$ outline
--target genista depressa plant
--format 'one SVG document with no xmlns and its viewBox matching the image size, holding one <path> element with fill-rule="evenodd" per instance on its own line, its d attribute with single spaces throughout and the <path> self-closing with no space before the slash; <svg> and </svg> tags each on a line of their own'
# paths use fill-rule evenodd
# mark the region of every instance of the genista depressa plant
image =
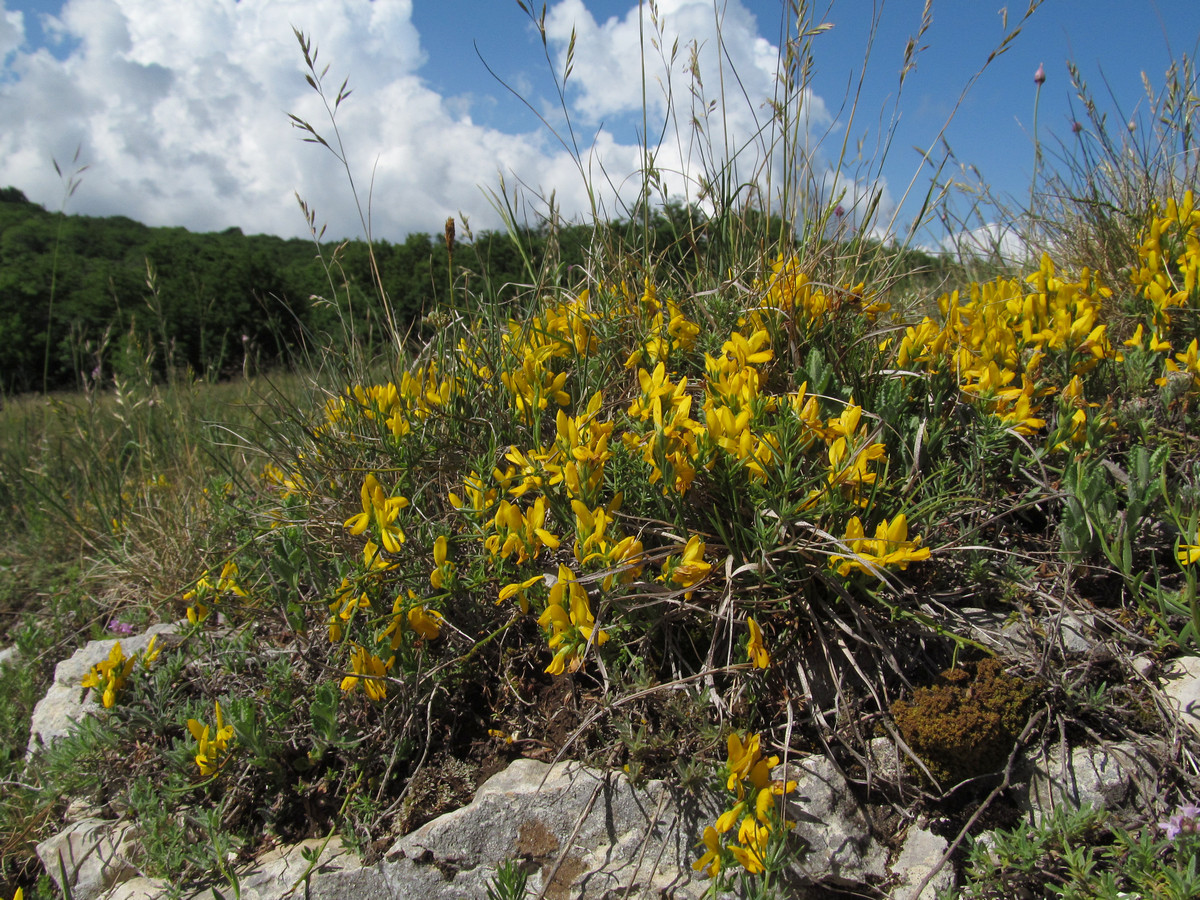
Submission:
<svg viewBox="0 0 1200 900">
<path fill-rule="evenodd" d="M 1016 752 L 1075 727 L 1114 740 L 1155 733 L 1161 711 L 1117 672 L 1135 652 L 1163 662 L 1197 643 L 1200 473 L 1190 460 L 1200 386 L 1200 213 L 1189 190 L 1155 195 L 1127 251 L 1138 264 L 1105 271 L 1045 252 L 983 279 L 958 262 L 953 283 L 905 281 L 906 249 L 872 240 L 869 210 L 852 211 L 793 172 L 763 203 L 737 201 L 738 158 L 705 175 L 705 202 L 682 209 L 663 248 L 649 226 L 656 198 L 655 147 L 645 147 L 644 192 L 619 229 L 596 210 L 587 270 L 567 271 L 515 241 L 530 274 L 528 285 L 469 290 L 469 228 L 447 228 L 449 302 L 415 323 L 392 322 L 382 358 L 328 354 L 310 385 L 269 392 L 264 426 L 213 442 L 239 452 L 173 511 L 190 473 L 127 469 L 115 487 L 63 494 L 63 511 L 101 557 L 131 559 L 157 506 L 180 516 L 179 533 L 211 523 L 202 553 L 179 553 L 172 584 L 142 618 L 179 621 L 179 632 L 136 664 L 119 647 L 85 679 L 106 710 L 65 744 L 40 756 L 44 778 L 98 801 L 133 804 L 148 822 L 141 868 L 197 886 L 217 872 L 229 882 L 265 843 L 337 834 L 372 861 L 394 836 L 467 801 L 481 777 L 520 755 L 549 761 L 568 755 L 643 777 L 666 777 L 720 799 L 722 813 L 695 833 L 694 873 L 746 896 L 784 895 L 798 884 L 804 801 L 787 761 L 818 751 L 840 761 L 855 792 L 942 810 L 959 845 L 1008 779 Z M 1188 737 L 1160 763 L 1171 806 L 1149 810 L 1170 828 L 1104 823 L 1105 849 L 1082 868 L 1067 859 L 1099 825 L 1070 822 L 1019 837 L 1063 854 L 1038 863 L 1080 892 L 1098 870 L 1115 891 L 1188 875 L 1183 853 L 1166 854 L 1193 826 L 1195 746 Z M 781 63 L 791 77 L 763 132 L 790 142 L 820 25 L 798 8 Z M 1063 611 L 1085 611 L 1097 638 L 1122 649 L 1103 674 L 1084 670 L 1063 646 Z M 996 646 L 973 624 L 978 608 L 1031 625 L 1033 644 Z M 1011 874 L 973 844 L 964 892 L 991 897 Z M 344 82 L 328 105 L 331 132 L 292 120 L 348 168 L 336 118 L 350 91 Z M 985 679 L 1011 699 L 987 749 L 963 722 L 987 721 Z M 891 783 L 869 765 L 868 743 L 894 739 L 905 761 Z M 521 896 L 525 880 L 499 859 L 490 894 Z M 327 97 L 315 45 L 298 32 L 310 86 Z M 121 395 L 127 424 L 157 414 L 130 387 Z M 911 717 L 935 702 L 957 706 L 941 720 Z M 104 776 L 68 773 L 67 750 Z M 494 198 L 515 223 L 515 206 L 502 189 Z M 1145 878 L 1118 871 L 1135 854 Z M 939 693 L 939 679 L 974 687 Z M 343 306 L 347 335 L 360 327 Z"/>
</svg>

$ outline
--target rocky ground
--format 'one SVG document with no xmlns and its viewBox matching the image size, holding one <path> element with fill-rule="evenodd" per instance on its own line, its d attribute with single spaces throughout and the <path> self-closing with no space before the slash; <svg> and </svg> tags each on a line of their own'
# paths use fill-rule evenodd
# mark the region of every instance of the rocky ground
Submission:
<svg viewBox="0 0 1200 900">
<path fill-rule="evenodd" d="M 623 772 L 599 770 L 576 762 L 517 759 L 481 783 L 468 805 L 441 815 L 391 844 L 377 859 L 367 861 L 348 849 L 337 835 L 273 848 L 236 872 L 237 892 L 245 900 L 420 897 L 432 900 L 486 896 L 499 865 L 512 860 L 527 874 L 527 897 L 699 897 L 710 887 L 693 869 L 698 834 L 722 809 L 715 793 L 687 792 L 658 779 L 636 784 Z M 947 821 L 915 814 L 888 800 L 895 791 L 872 790 L 869 781 L 895 786 L 906 779 L 901 753 L 888 737 L 874 739 L 863 767 L 817 755 L 787 761 L 788 776 L 799 784 L 787 803 L 799 853 L 787 874 L 787 895 L 811 898 L 846 895 L 932 900 L 938 891 L 954 886 L 960 836 L 985 831 L 986 818 L 955 831 Z M 1100 745 L 1080 741 L 1023 753 L 992 792 L 999 807 L 1036 821 L 1057 805 L 1121 808 L 1148 803 L 1156 784 L 1155 761 L 1162 749 L 1147 742 Z M 69 805 L 60 832 L 37 847 L 46 871 L 77 900 L 149 900 L 172 895 L 172 884 L 140 876 L 137 866 L 138 822 L 77 802 Z M 80 685 L 83 675 L 109 654 L 113 640 L 93 641 L 57 666 L 54 683 L 33 714 L 30 754 L 68 733 L 73 724 L 99 707 Z M 1200 657 L 1183 657 L 1159 673 L 1149 662 L 1135 672 L 1182 729 L 1200 730 Z M 126 652 L 135 654 L 156 634 L 168 640 L 173 626 L 156 626 L 143 635 L 122 639 Z M 190 896 L 205 899 L 232 895 L 223 881 Z M 2 664 L 17 663 L 10 652 Z M 1167 745 L 1179 735 L 1163 734 Z"/>
</svg>

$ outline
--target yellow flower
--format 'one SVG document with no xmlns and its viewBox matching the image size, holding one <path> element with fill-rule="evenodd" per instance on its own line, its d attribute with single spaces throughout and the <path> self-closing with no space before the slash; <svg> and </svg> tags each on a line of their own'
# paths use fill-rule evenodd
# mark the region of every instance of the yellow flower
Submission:
<svg viewBox="0 0 1200 900">
<path fill-rule="evenodd" d="M 216 775 L 225 762 L 219 758 L 226 754 L 227 746 L 233 735 L 233 727 L 225 725 L 219 702 L 214 703 L 216 728 L 215 734 L 210 739 L 210 728 L 194 719 L 189 719 L 186 726 L 198 745 L 198 751 L 194 757 L 202 776 Z"/>
<path fill-rule="evenodd" d="M 669 556 L 664 562 L 660 580 L 673 581 L 685 588 L 691 588 L 707 576 L 712 567 L 702 559 L 707 545 L 696 535 L 692 535 L 689 539 L 680 556 Z M 690 590 L 686 596 L 690 596 Z"/>
<path fill-rule="evenodd" d="M 920 547 L 921 539 L 919 535 L 909 540 L 906 515 L 900 513 L 890 523 L 885 519 L 877 526 L 873 540 L 866 538 L 861 520 L 856 516 L 852 517 L 847 525 L 844 540 L 857 558 L 834 556 L 830 558 L 830 567 L 836 569 L 840 575 L 847 576 L 855 568 L 865 572 L 870 564 L 878 568 L 893 565 L 904 571 L 910 562 L 928 559 L 931 553 L 929 548 Z"/>
<path fill-rule="evenodd" d="M 333 602 L 329 604 L 330 616 L 328 628 L 328 634 L 330 642 L 339 642 L 344 634 L 344 627 L 349 624 L 359 609 L 370 609 L 370 600 L 366 593 L 355 593 L 354 587 L 347 579 L 343 578 Z"/>
<path fill-rule="evenodd" d="M 448 561 L 448 538 L 444 535 L 440 535 L 435 541 L 433 551 L 434 555 L 435 567 L 430 576 L 431 585 L 436 589 L 443 590 L 453 579 L 456 567 L 454 563 Z"/>
<path fill-rule="evenodd" d="M 746 816 L 743 820 L 738 832 L 738 843 L 731 844 L 729 849 L 747 872 L 753 874 L 764 872 L 767 846 L 771 833 L 769 828 L 760 824 L 751 816 Z"/>
<path fill-rule="evenodd" d="M 716 821 L 714 827 L 718 833 L 723 834 L 727 832 L 737 823 L 739 818 L 745 810 L 745 801 L 739 801 L 735 806 L 723 813 Z"/>
<path fill-rule="evenodd" d="M 545 672 L 554 675 L 561 674 L 569 667 L 572 672 L 577 671 L 583 663 L 582 655 L 589 643 L 600 646 L 608 640 L 607 633 L 597 628 L 585 588 L 577 582 L 573 572 L 564 565 L 560 564 L 557 580 L 551 589 L 550 596 L 546 608 L 538 620 L 539 626 L 551 632 L 547 642 L 549 647 L 557 652 Z"/>
<path fill-rule="evenodd" d="M 747 618 L 750 634 L 747 650 L 748 658 L 753 664 L 755 668 L 767 668 L 770 664 L 770 656 L 763 643 L 761 630 L 758 624 L 751 616 Z"/>
<path fill-rule="evenodd" d="M 225 563 L 215 585 L 205 576 L 200 578 L 193 589 L 183 594 L 183 600 L 188 603 L 187 616 L 189 623 L 195 625 L 207 618 L 211 610 L 205 600 L 210 599 L 216 600 L 221 594 L 231 594 L 242 597 L 248 596 L 238 583 L 236 577 L 239 571 L 236 563 L 231 560 Z"/>
<path fill-rule="evenodd" d="M 360 492 L 362 508 L 359 513 L 345 520 L 344 525 L 354 536 L 364 533 L 371 523 L 374 508 L 373 501 L 374 490 L 379 486 L 374 474 L 368 473 L 364 479 Z"/>
<path fill-rule="evenodd" d="M 707 826 L 704 831 L 702 841 L 707 851 L 691 865 L 696 872 L 703 872 L 706 877 L 715 877 L 721 870 L 721 848 L 719 834 L 713 826 Z"/>
<path fill-rule="evenodd" d="M 374 474 L 368 473 L 364 479 L 360 493 L 362 508 L 360 512 L 346 520 L 344 524 L 351 534 L 358 535 L 364 533 L 373 521 L 378 526 L 383 547 L 388 553 L 398 553 L 406 535 L 395 521 L 400 511 L 409 505 L 408 499 L 401 496 L 387 496 Z"/>
<path fill-rule="evenodd" d="M 1200 561 L 1200 545 L 1190 544 L 1180 544 L 1177 553 L 1177 558 L 1180 566 L 1188 566 Z"/>
<path fill-rule="evenodd" d="M 352 693 L 361 681 L 364 689 L 370 699 L 378 701 L 386 698 L 386 675 L 392 664 L 392 658 L 386 664 L 377 656 L 369 653 L 360 645 L 354 644 L 351 651 L 351 674 L 344 677 L 340 685 L 342 692 Z"/>
<path fill-rule="evenodd" d="M 114 705 L 116 693 L 123 687 L 136 661 L 136 657 L 126 657 L 119 641 L 115 641 L 107 659 L 93 666 L 89 673 L 84 676 L 81 683 L 82 687 L 101 689 L 103 707 L 110 708 Z"/>
<path fill-rule="evenodd" d="M 511 583 L 506 585 L 500 590 L 497 604 L 516 596 L 523 614 L 528 614 L 530 607 L 530 602 L 526 594 L 527 589 L 544 580 L 544 576 L 539 574 L 518 583 Z"/>
<path fill-rule="evenodd" d="M 141 656 L 143 666 L 148 669 L 153 662 L 159 657 L 162 647 L 157 644 L 157 635 L 153 635 L 145 650 Z"/>
<path fill-rule="evenodd" d="M 413 606 L 408 611 L 408 620 L 413 629 L 423 638 L 427 640 L 433 640 L 439 637 L 443 616 L 435 610 L 429 610 L 422 606 Z"/>
</svg>

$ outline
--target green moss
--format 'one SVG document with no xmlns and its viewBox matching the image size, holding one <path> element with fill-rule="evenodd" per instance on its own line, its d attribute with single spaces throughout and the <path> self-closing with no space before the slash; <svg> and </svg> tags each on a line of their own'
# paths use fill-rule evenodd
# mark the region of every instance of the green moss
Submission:
<svg viewBox="0 0 1200 900">
<path fill-rule="evenodd" d="M 904 739 L 938 780 L 948 785 L 970 778 L 995 772 L 1003 768 L 1028 717 L 1033 687 L 1019 677 L 1005 674 L 1001 663 L 995 659 L 986 659 L 944 672 L 932 686 L 916 688 L 910 701 L 899 701 L 892 706 L 893 717 Z"/>
</svg>

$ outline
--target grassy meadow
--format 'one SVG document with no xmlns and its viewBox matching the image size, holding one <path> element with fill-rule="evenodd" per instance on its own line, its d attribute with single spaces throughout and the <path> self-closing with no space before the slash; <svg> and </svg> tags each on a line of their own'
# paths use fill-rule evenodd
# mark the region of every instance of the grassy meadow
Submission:
<svg viewBox="0 0 1200 900">
<path fill-rule="evenodd" d="M 1195 828 L 1200 736 L 1178 729 L 1144 675 L 1197 648 L 1200 545 L 1200 209 L 1188 187 L 1197 184 L 1197 75 L 1185 56 L 1155 97 L 1156 128 L 1114 134 L 1096 103 L 1078 156 L 1045 154 L 1027 209 L 1008 210 L 1006 226 L 1025 236 L 1025 259 L 933 254 L 838 227 L 840 203 L 765 210 L 737 200 L 733 165 L 711 174 L 709 204 L 654 217 L 653 149 L 647 148 L 646 191 L 620 230 L 597 220 L 583 269 L 525 253 L 526 283 L 494 285 L 450 221 L 443 303 L 413 323 L 390 319 L 386 283 L 377 285 L 391 343 L 385 354 L 354 353 L 356 321 L 343 312 L 340 338 L 297 370 L 219 382 L 159 369 L 154 346 L 119 376 L 71 394 L 6 396 L 0 411 L 0 633 L 20 654 L 0 675 L 0 894 L 57 897 L 31 847 L 54 832 L 65 796 L 141 821 L 145 874 L 236 887 L 236 868 L 270 844 L 338 833 L 371 861 L 398 835 L 466 802 L 477 784 L 516 757 L 571 758 L 728 795 L 728 811 L 696 838 L 696 869 L 743 896 L 787 896 L 786 861 L 798 852 L 778 811 L 790 784 L 769 777 L 774 763 L 809 752 L 833 756 L 870 801 L 941 822 L 966 897 L 1010 897 L 1029 887 L 1066 897 L 1193 897 L 1200 889 Z M 1152 739 L 1157 800 L 1136 810 L 1063 812 L 1037 828 L 1019 823 L 1004 795 L 1022 751 L 1055 743 Z M 48 751 L 26 760 L 29 714 L 60 661 L 89 639 L 120 637 L 161 621 L 181 624 L 159 649 L 130 659 L 118 651 L 88 677 L 105 709 Z M 883 736 L 907 761 L 895 784 L 872 772 L 866 745 Z M 804 85 L 792 80 L 771 124 L 786 145 Z M 1026 629 L 1032 640 L 989 644 L 977 631 L 984 619 Z M 817 35 L 800 20 L 785 65 L 800 71 Z M 296 123 L 324 147 L 337 147 L 337 93 L 328 123 Z M 311 40 L 298 34 L 314 90 L 326 89 Z M 931 219 L 961 200 L 935 185 L 925 205 Z M 1003 828 L 990 850 L 972 839 L 986 828 Z"/>
</svg>

